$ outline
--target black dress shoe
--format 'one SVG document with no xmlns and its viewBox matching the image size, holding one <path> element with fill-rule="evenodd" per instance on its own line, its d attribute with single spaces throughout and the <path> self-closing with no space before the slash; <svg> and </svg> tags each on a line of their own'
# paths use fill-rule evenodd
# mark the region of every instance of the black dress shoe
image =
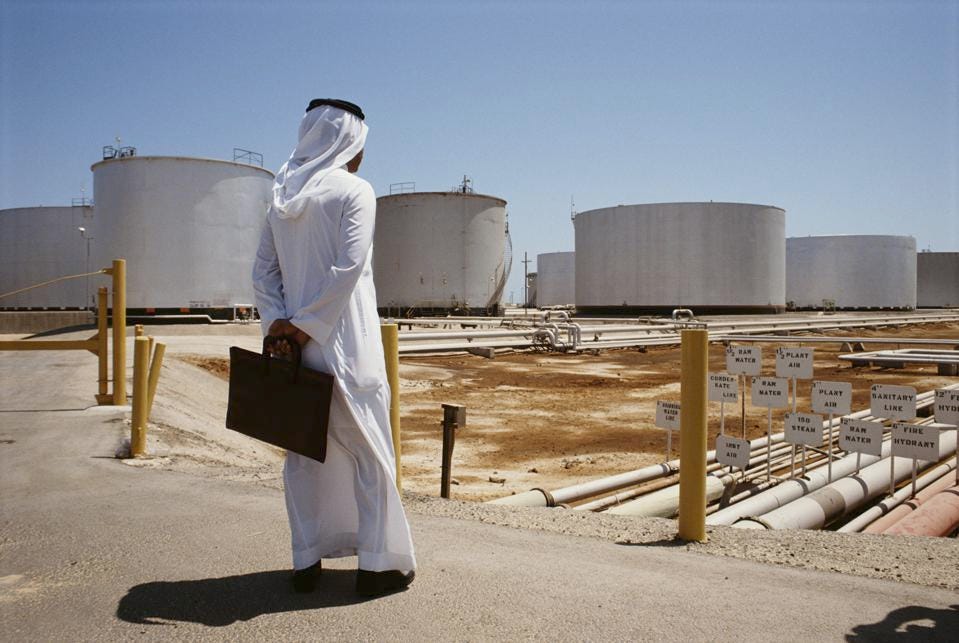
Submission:
<svg viewBox="0 0 959 643">
<path fill-rule="evenodd" d="M 321 561 L 317 561 L 316 563 L 309 567 L 299 570 L 294 570 L 292 577 L 292 582 L 295 593 L 309 593 L 314 591 L 318 579 L 322 570 Z"/>
<path fill-rule="evenodd" d="M 406 589 L 415 577 L 415 571 L 403 572 L 396 570 L 382 571 L 376 572 L 359 569 L 357 573 L 356 590 L 361 596 L 370 597 L 400 591 Z"/>
</svg>

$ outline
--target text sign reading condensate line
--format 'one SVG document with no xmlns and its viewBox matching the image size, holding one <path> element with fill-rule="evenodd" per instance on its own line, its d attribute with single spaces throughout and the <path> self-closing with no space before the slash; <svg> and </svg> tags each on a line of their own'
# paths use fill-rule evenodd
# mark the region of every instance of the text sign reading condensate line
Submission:
<svg viewBox="0 0 959 643">
<path fill-rule="evenodd" d="M 844 382 L 817 381 L 813 383 L 811 404 L 813 412 L 837 415 L 845 415 L 851 413 L 852 391 L 852 383 Z"/>
<path fill-rule="evenodd" d="M 811 379 L 813 376 L 813 349 L 809 348 L 791 348 L 779 347 L 776 352 L 776 376 L 781 377 L 804 379 Z"/>
<path fill-rule="evenodd" d="M 708 376 L 708 400 L 712 402 L 736 402 L 738 399 L 738 382 L 736 376 L 725 373 L 710 373 Z"/>
<path fill-rule="evenodd" d="M 670 430 L 680 430 L 680 404 L 675 402 L 661 401 L 657 401 L 655 424 L 658 428 Z"/>
<path fill-rule="evenodd" d="M 919 425 L 904 423 L 894 423 L 892 434 L 892 455 L 933 462 L 939 460 L 939 437 L 940 427 L 931 425 Z"/>
<path fill-rule="evenodd" d="M 731 374 L 740 374 L 754 376 L 760 375 L 761 371 L 761 349 L 758 347 L 736 346 L 729 346 L 726 350 L 726 356 L 727 372 Z"/>
<path fill-rule="evenodd" d="M 916 388 L 906 386 L 886 385 L 875 384 L 871 388 L 871 414 L 875 417 L 896 420 L 910 420 L 916 417 Z"/>
<path fill-rule="evenodd" d="M 935 391 L 935 419 L 937 423 L 958 426 L 959 426 L 959 390 L 951 390 L 941 389 Z"/>
<path fill-rule="evenodd" d="M 747 469 L 750 458 L 750 445 L 748 440 L 741 439 L 722 435 L 717 437 L 716 448 L 717 461 L 721 464 L 728 466 L 732 466 L 741 469 Z"/>
<path fill-rule="evenodd" d="M 771 408 L 780 408 L 788 406 L 788 379 L 775 377 L 756 377 L 752 379 L 752 405 Z"/>
<path fill-rule="evenodd" d="M 817 414 L 801 413 L 787 413 L 785 417 L 784 434 L 786 443 L 815 446 L 821 445 L 823 440 L 823 417 Z"/>
<path fill-rule="evenodd" d="M 846 418 L 841 418 L 839 448 L 844 451 L 860 453 L 877 456 L 881 456 L 883 429 L 882 423 Z"/>
</svg>

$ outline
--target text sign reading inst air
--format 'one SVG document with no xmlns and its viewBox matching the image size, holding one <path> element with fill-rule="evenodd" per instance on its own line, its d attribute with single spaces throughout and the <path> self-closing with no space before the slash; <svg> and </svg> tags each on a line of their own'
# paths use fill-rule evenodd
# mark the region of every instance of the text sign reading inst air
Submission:
<svg viewBox="0 0 959 643">
<path fill-rule="evenodd" d="M 752 405 L 757 406 L 771 408 L 781 408 L 788 406 L 788 394 L 789 380 L 785 378 L 773 377 L 754 377 L 752 380 Z"/>
<path fill-rule="evenodd" d="M 750 444 L 748 440 L 722 435 L 717 437 L 716 448 L 716 455 L 718 463 L 728 466 L 732 466 L 741 469 L 747 469 L 750 458 Z"/>
<path fill-rule="evenodd" d="M 920 425 L 904 423 L 894 423 L 892 433 L 892 456 L 904 457 L 933 462 L 939 460 L 939 437 L 940 427 L 932 425 Z"/>
<path fill-rule="evenodd" d="M 735 403 L 738 399 L 738 382 L 736 376 L 726 373 L 709 373 L 708 378 L 708 400 L 711 402 L 731 402 Z"/>
<path fill-rule="evenodd" d="M 658 428 L 670 430 L 680 430 L 680 403 L 672 402 L 657 400 L 655 424 Z"/>
<path fill-rule="evenodd" d="M 817 414 L 801 413 L 787 413 L 785 417 L 784 434 L 786 442 L 793 444 L 816 446 L 821 445 L 823 440 L 823 417 Z"/>
<path fill-rule="evenodd" d="M 845 415 L 851 413 L 852 393 L 852 383 L 844 382 L 817 381 L 813 383 L 811 401 L 812 411 L 819 413 L 838 415 Z"/>
<path fill-rule="evenodd" d="M 953 390 L 941 389 L 935 391 L 935 405 L 934 410 L 936 423 L 959 426 L 959 390 Z"/>
<path fill-rule="evenodd" d="M 738 374 L 754 376 L 760 375 L 761 371 L 761 350 L 759 347 L 743 346 L 729 346 L 726 350 L 726 356 L 727 372 L 731 374 Z"/>
<path fill-rule="evenodd" d="M 880 456 L 882 447 L 883 427 L 882 423 L 846 418 L 842 418 L 840 427 L 839 448 L 844 451 Z"/>
<path fill-rule="evenodd" d="M 906 386 L 886 385 L 876 384 L 871 387 L 871 414 L 875 417 L 896 420 L 910 420 L 916 417 L 916 388 Z"/>
<path fill-rule="evenodd" d="M 809 348 L 789 348 L 781 347 L 776 350 L 776 376 L 781 377 L 803 379 L 811 379 L 813 376 L 813 349 Z"/>
</svg>

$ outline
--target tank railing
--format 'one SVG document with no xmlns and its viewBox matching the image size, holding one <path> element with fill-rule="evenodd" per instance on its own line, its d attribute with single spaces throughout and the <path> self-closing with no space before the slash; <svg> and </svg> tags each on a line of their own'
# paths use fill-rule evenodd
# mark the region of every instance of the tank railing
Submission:
<svg viewBox="0 0 959 643">
<path fill-rule="evenodd" d="M 39 283 L 16 290 L 9 292 L 0 294 L 0 299 L 16 295 L 25 292 L 50 285 L 68 280 L 104 274 L 109 274 L 109 269 L 103 269 L 92 272 L 84 273 L 60 277 L 47 281 Z"/>
</svg>

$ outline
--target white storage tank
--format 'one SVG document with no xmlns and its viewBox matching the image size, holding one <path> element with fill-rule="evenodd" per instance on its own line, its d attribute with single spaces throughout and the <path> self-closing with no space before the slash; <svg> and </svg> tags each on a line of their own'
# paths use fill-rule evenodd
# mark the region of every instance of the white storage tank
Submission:
<svg viewBox="0 0 959 643">
<path fill-rule="evenodd" d="M 917 256 L 917 296 L 918 306 L 924 308 L 929 307 L 934 308 L 959 307 L 959 252 L 920 252 Z"/>
<path fill-rule="evenodd" d="M 103 267 L 93 262 L 87 270 L 87 249 L 96 243 L 92 230 L 93 208 L 88 206 L 66 207 L 31 207 L 0 210 L 0 295 L 61 277 L 91 272 Z M 95 305 L 96 288 L 102 285 L 108 285 L 106 279 L 93 277 L 68 280 L 0 299 L 0 309 L 23 308 L 33 309 L 54 308 L 78 309 Z"/>
<path fill-rule="evenodd" d="M 219 160 L 180 157 L 134 156 L 107 160 L 92 165 L 96 211 L 94 248 L 96 261 L 107 266 L 114 257 L 127 259 L 127 304 L 132 313 L 169 314 L 196 312 L 230 318 L 235 307 L 245 308 L 253 304 L 251 272 L 260 233 L 271 197 L 273 174 L 260 167 Z"/>
<path fill-rule="evenodd" d="M 917 267 L 915 238 L 908 236 L 881 235 L 838 235 L 832 236 L 789 237 L 786 242 L 787 272 L 786 300 L 797 309 L 811 309 L 830 308 L 850 310 L 885 309 L 914 309 L 917 301 Z"/>
<path fill-rule="evenodd" d="M 537 274 L 538 278 L 537 289 L 537 303 L 538 307 L 573 305 L 575 301 L 575 252 L 555 252 L 537 254 Z"/>
<path fill-rule="evenodd" d="M 380 197 L 377 201 L 377 216 L 374 240 L 373 269 L 379 309 L 384 314 L 441 314 L 454 311 L 466 314 L 498 314 L 511 262 L 511 249 L 508 236 L 505 200 L 497 197 L 465 192 L 413 192 Z"/>
<path fill-rule="evenodd" d="M 593 314 L 631 314 L 639 312 L 662 313 L 678 308 L 691 308 L 696 314 L 718 313 L 782 312 L 785 302 L 785 210 L 774 206 L 715 202 L 691 202 L 619 206 L 582 212 L 575 216 L 575 295 L 577 312 Z"/>
</svg>

